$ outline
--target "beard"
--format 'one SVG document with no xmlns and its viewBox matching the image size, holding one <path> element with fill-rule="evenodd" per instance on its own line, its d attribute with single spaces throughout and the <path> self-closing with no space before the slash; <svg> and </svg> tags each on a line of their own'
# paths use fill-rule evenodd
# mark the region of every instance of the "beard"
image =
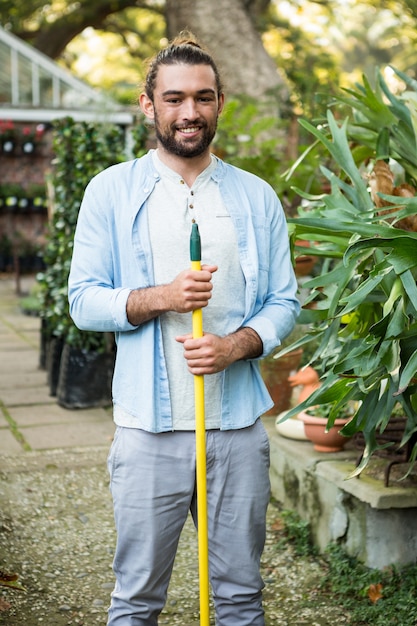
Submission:
<svg viewBox="0 0 417 626">
<path fill-rule="evenodd" d="M 158 141 L 165 150 L 170 153 L 183 158 L 191 158 L 199 156 L 205 152 L 211 144 L 215 135 L 217 128 L 217 117 L 214 123 L 209 124 L 205 121 L 200 121 L 197 125 L 202 127 L 202 134 L 197 138 L 188 138 L 176 139 L 176 125 L 168 126 L 163 130 L 155 111 L 154 123 L 155 121 L 155 132 Z"/>
</svg>

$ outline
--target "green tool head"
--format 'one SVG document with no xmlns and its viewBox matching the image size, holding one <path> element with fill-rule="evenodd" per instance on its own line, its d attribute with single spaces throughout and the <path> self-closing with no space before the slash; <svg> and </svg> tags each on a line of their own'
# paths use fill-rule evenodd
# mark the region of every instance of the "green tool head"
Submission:
<svg viewBox="0 0 417 626">
<path fill-rule="evenodd" d="M 193 222 L 192 227 L 190 239 L 190 255 L 191 261 L 201 261 L 201 241 L 197 222 Z"/>
</svg>

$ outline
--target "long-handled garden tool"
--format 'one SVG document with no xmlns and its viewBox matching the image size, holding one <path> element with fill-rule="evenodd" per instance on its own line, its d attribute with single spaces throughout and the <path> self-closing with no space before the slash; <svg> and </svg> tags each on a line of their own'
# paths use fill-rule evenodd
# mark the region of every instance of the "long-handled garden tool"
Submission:
<svg viewBox="0 0 417 626">
<path fill-rule="evenodd" d="M 194 375 L 196 431 L 196 464 L 197 498 L 198 545 L 199 563 L 200 614 L 200 626 L 209 626 L 209 575 L 208 552 L 208 526 L 207 501 L 206 454 L 205 419 L 204 384 L 204 377 L 200 375 Z M 201 270 L 201 241 L 197 223 L 193 222 L 190 240 L 190 248 L 191 266 L 193 270 Z M 198 309 L 192 312 L 192 330 L 193 338 L 203 337 L 203 322 L 202 309 Z"/>
</svg>

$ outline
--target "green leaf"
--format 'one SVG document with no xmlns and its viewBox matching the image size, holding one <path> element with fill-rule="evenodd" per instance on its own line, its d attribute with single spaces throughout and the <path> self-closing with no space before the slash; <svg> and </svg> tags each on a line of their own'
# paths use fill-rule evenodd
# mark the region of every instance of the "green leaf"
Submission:
<svg viewBox="0 0 417 626">
<path fill-rule="evenodd" d="M 377 287 L 379 286 L 383 279 L 383 274 L 378 274 L 371 276 L 367 279 L 351 294 L 341 299 L 342 304 L 347 301 L 346 305 L 341 312 L 343 316 L 359 307 L 366 300 L 370 293 L 374 292 Z"/>
<path fill-rule="evenodd" d="M 391 106 L 390 108 L 394 116 L 408 127 L 410 132 L 411 126 L 411 120 L 410 113 L 407 107 L 402 100 L 393 94 L 389 88 L 381 73 L 378 73 L 378 83 Z"/>
<path fill-rule="evenodd" d="M 413 274 L 410 269 L 401 274 L 400 278 L 403 285 L 406 293 L 410 301 L 410 303 L 414 309 L 413 314 L 415 317 L 417 314 L 417 290 L 416 281 Z"/>
<path fill-rule="evenodd" d="M 412 378 L 416 375 L 417 369 L 417 349 L 411 356 L 408 360 L 406 365 L 402 371 L 400 376 L 399 387 L 399 393 L 402 393 L 408 386 Z"/>
<path fill-rule="evenodd" d="M 363 92 L 352 90 L 354 89 L 344 89 L 345 92 L 351 96 L 351 98 L 343 97 L 338 97 L 339 101 L 346 104 L 352 108 L 354 112 L 359 112 L 363 116 L 362 119 L 368 120 L 368 124 L 373 128 L 390 127 L 396 120 L 396 118 L 389 108 L 372 88 L 366 76 L 363 76 L 363 79 L 365 88 Z M 357 117 L 354 122 L 358 123 Z M 365 121 L 361 124 L 365 126 Z"/>
<path fill-rule="evenodd" d="M 393 268 L 397 275 L 417 266 L 416 245 L 417 247 L 417 233 L 409 233 L 405 236 L 403 231 L 399 231 L 398 234 L 393 232 L 391 237 L 375 237 L 371 239 L 363 239 L 352 244 L 347 251 L 345 257 L 346 260 L 359 252 L 369 248 L 379 248 L 387 252 L 386 260 Z M 384 232 L 378 228 L 376 234 Z M 365 231 L 361 226 L 358 230 Z"/>
<path fill-rule="evenodd" d="M 380 160 L 384 160 L 389 158 L 390 153 L 389 149 L 390 139 L 390 131 L 388 127 L 383 127 L 379 133 L 377 138 L 376 145 L 376 150 L 375 159 Z"/>
</svg>

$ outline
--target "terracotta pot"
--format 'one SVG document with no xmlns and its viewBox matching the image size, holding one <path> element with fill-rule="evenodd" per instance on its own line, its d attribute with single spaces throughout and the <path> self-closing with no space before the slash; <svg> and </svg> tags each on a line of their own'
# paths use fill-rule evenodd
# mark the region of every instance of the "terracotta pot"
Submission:
<svg viewBox="0 0 417 626">
<path fill-rule="evenodd" d="M 295 273 L 297 277 L 305 276 L 309 276 L 311 273 L 316 263 L 316 257 L 309 255 L 303 255 L 298 257 L 295 261 Z"/>
<path fill-rule="evenodd" d="M 314 445 L 314 449 L 320 452 L 337 452 L 342 451 L 349 438 L 339 434 L 339 432 L 342 428 L 351 418 L 346 418 L 336 419 L 332 428 L 326 433 L 327 418 L 309 415 L 307 412 L 301 411 L 298 415 L 298 419 L 302 420 L 304 424 L 305 433 L 307 437 Z"/>
<path fill-rule="evenodd" d="M 317 261 L 317 257 L 307 253 L 307 254 L 297 256 L 295 260 L 295 272 L 297 276 L 306 276 L 310 275 Z M 310 242 L 302 240 L 296 240 L 296 245 L 308 248 L 310 247 Z"/>
<path fill-rule="evenodd" d="M 293 390 L 291 383 L 288 379 L 290 375 L 294 374 L 300 364 L 303 351 L 301 347 L 278 359 L 274 359 L 270 357 L 261 361 L 260 366 L 262 377 L 274 402 L 274 407 L 268 411 L 265 415 L 276 415 L 290 408 L 292 392 Z"/>
</svg>

